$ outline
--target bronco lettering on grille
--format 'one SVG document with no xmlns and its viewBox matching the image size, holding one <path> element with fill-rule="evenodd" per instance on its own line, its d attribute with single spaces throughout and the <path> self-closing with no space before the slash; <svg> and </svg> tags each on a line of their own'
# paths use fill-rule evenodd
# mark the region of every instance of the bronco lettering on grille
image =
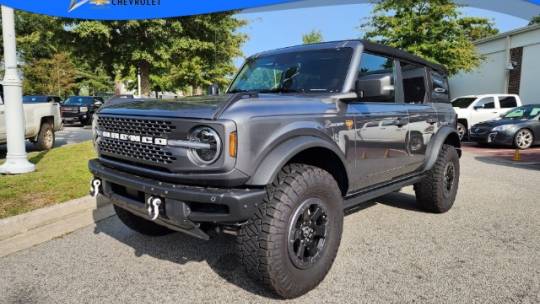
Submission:
<svg viewBox="0 0 540 304">
<path fill-rule="evenodd" d="M 168 140 L 164 138 L 142 137 L 138 135 L 134 135 L 122 134 L 113 132 L 109 132 L 103 131 L 105 132 L 101 132 L 101 135 L 106 138 L 118 139 L 123 141 L 140 142 L 148 144 L 154 144 L 158 145 L 165 146 L 168 144 Z"/>
</svg>

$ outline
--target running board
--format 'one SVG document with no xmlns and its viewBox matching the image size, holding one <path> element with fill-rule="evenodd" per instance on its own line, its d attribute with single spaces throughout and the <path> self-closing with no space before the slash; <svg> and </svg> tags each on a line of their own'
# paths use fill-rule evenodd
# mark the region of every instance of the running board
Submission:
<svg viewBox="0 0 540 304">
<path fill-rule="evenodd" d="M 402 188 L 408 186 L 412 185 L 421 180 L 425 176 L 422 174 L 418 174 L 397 180 L 391 183 L 366 189 L 356 193 L 349 195 L 344 198 L 344 210 L 347 210 L 369 201 L 389 193 L 393 192 Z"/>
</svg>

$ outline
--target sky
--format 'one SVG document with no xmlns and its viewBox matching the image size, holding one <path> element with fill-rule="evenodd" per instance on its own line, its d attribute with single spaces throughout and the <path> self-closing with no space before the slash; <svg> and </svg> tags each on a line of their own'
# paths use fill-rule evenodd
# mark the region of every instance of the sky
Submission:
<svg viewBox="0 0 540 304">
<path fill-rule="evenodd" d="M 355 4 L 351 5 L 342 5 L 263 12 L 253 13 L 239 13 L 236 17 L 249 21 L 248 25 L 239 30 L 248 35 L 249 39 L 242 47 L 245 57 L 261 51 L 300 44 L 302 43 L 302 35 L 313 30 L 320 30 L 325 41 L 351 39 L 360 37 L 361 33 L 358 27 L 367 21 L 372 8 L 372 4 Z M 500 31 L 504 32 L 527 25 L 528 21 L 517 17 L 481 9 L 466 7 L 461 9 L 464 16 L 475 16 L 488 18 L 493 20 Z M 238 59 L 234 62 L 238 67 L 244 59 Z"/>
</svg>

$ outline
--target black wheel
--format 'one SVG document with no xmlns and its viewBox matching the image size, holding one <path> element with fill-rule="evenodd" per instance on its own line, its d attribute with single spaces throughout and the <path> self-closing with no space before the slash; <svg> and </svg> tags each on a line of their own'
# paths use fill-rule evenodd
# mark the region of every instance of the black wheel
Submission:
<svg viewBox="0 0 540 304">
<path fill-rule="evenodd" d="M 417 202 L 428 211 L 436 213 L 443 213 L 449 210 L 453 205 L 457 193 L 459 182 L 460 170 L 459 157 L 455 148 L 449 145 L 443 145 L 437 160 L 432 169 L 428 172 L 426 177 L 421 181 L 413 186 L 416 194 Z"/>
<path fill-rule="evenodd" d="M 55 139 L 55 135 L 54 128 L 52 124 L 48 122 L 43 122 L 41 125 L 40 130 L 34 144 L 38 150 L 49 150 L 53 148 L 54 147 Z"/>
<path fill-rule="evenodd" d="M 457 124 L 457 131 L 460 141 L 463 141 L 467 135 L 468 131 L 467 132 L 467 128 L 463 123 L 459 122 Z"/>
<path fill-rule="evenodd" d="M 114 204 L 114 209 L 118 217 L 126 226 L 135 231 L 141 234 L 151 236 L 161 236 L 169 234 L 175 232 L 163 226 L 161 226 L 143 218 L 137 216 L 115 205 Z"/>
<path fill-rule="evenodd" d="M 267 195 L 254 216 L 240 231 L 238 239 L 241 262 L 245 265 L 249 273 L 283 298 L 293 298 L 303 295 L 317 286 L 324 278 L 330 269 L 336 256 L 341 238 L 344 217 L 341 192 L 336 181 L 328 172 L 316 167 L 300 164 L 294 164 L 284 167 L 272 185 L 267 187 Z"/>
<path fill-rule="evenodd" d="M 534 136 L 532 132 L 530 130 L 526 129 L 520 129 L 516 134 L 514 138 L 514 145 L 519 149 L 527 149 L 531 147 L 534 141 Z"/>
</svg>

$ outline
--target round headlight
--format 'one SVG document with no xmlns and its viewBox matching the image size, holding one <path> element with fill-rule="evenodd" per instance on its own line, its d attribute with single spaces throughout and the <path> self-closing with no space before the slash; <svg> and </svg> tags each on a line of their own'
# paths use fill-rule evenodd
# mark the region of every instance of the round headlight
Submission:
<svg viewBox="0 0 540 304">
<path fill-rule="evenodd" d="M 219 157 L 221 152 L 222 146 L 221 140 L 217 132 L 211 128 L 204 126 L 195 128 L 189 135 L 189 141 L 196 142 L 208 145 L 208 148 L 193 148 L 189 150 L 189 155 L 191 160 L 196 164 L 200 166 L 204 166 L 209 165 L 215 162 Z"/>
</svg>

